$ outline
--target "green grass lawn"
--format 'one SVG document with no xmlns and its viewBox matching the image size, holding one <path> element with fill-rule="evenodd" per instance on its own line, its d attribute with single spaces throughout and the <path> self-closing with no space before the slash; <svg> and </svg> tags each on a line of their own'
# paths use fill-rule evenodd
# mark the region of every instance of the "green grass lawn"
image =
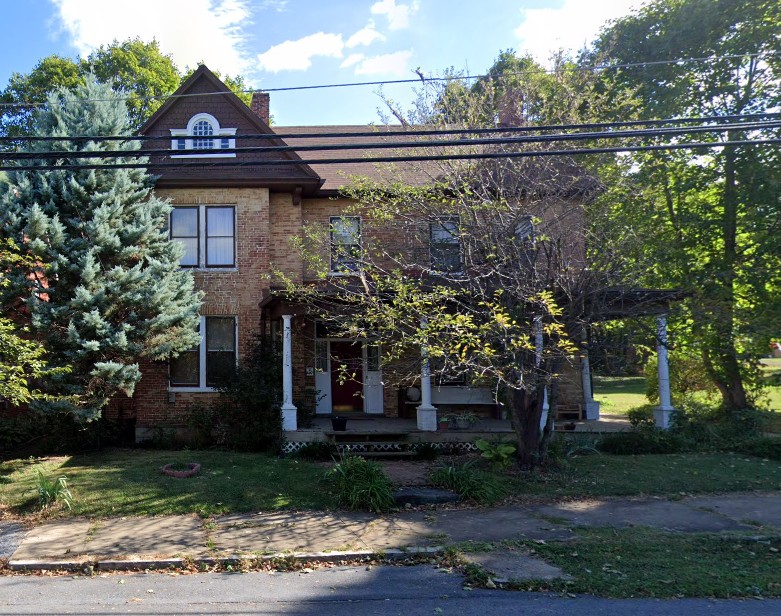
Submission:
<svg viewBox="0 0 781 616">
<path fill-rule="evenodd" d="M 260 455 L 213 451 L 108 450 L 97 454 L 13 460 L 0 463 L 0 513 L 37 517 L 36 477 L 39 470 L 51 479 L 64 476 L 73 495 L 73 509 L 56 509 L 49 515 L 106 517 L 113 516 L 180 514 L 195 513 L 203 516 L 233 512 L 266 511 L 281 509 L 330 509 L 336 507 L 330 485 L 322 482 L 323 468 L 308 462 Z M 593 455 L 571 458 L 562 469 L 528 477 L 517 473 L 498 473 L 494 475 L 511 496 L 536 500 L 562 498 L 655 495 L 676 497 L 681 494 L 729 492 L 751 490 L 781 490 L 781 462 L 728 453 L 627 456 Z M 161 475 L 160 467 L 170 462 L 186 463 L 193 461 L 203 464 L 201 474 L 186 480 Z"/>
<path fill-rule="evenodd" d="M 777 537 L 759 541 L 750 537 L 673 533 L 644 528 L 627 529 L 580 529 L 576 541 L 534 544 L 530 547 L 572 576 L 572 581 L 558 580 L 552 583 L 527 583 L 516 586 L 525 590 L 554 590 L 610 597 L 657 597 L 661 598 L 688 597 L 781 597 L 781 540 Z"/>
<path fill-rule="evenodd" d="M 323 469 L 310 463 L 293 459 L 281 459 L 269 456 L 218 451 L 175 451 L 108 450 L 95 454 L 27 460 L 12 460 L 0 463 L 0 515 L 4 507 L 12 513 L 21 514 L 33 512 L 37 503 L 36 480 L 38 469 L 51 478 L 64 476 L 73 495 L 72 511 L 58 510 L 59 515 L 110 516 L 196 513 L 203 516 L 229 512 L 264 511 L 280 509 L 321 509 L 333 506 L 327 487 L 320 483 Z M 162 475 L 160 469 L 164 464 L 196 462 L 202 464 L 201 474 L 191 478 L 179 479 Z"/>
<path fill-rule="evenodd" d="M 608 414 L 625 414 L 630 409 L 649 404 L 648 400 L 645 395 L 646 385 L 646 380 L 644 376 L 619 377 L 595 376 L 593 380 L 594 388 L 594 399 L 601 403 L 601 412 Z M 776 432 L 781 432 L 781 358 L 773 359 L 762 359 L 763 371 L 769 384 L 764 391 L 760 403 L 763 408 L 767 408 L 779 414 L 777 421 L 772 422 L 771 431 Z"/>
<path fill-rule="evenodd" d="M 573 458 L 564 470 L 540 475 L 535 479 L 525 481 L 515 488 L 517 492 L 537 497 L 585 497 L 658 495 L 677 496 L 681 494 L 729 492 L 754 490 L 763 491 L 781 490 L 781 462 L 730 453 L 690 453 L 682 454 L 621 456 L 609 455 L 592 455 Z"/>
<path fill-rule="evenodd" d="M 607 414 L 624 414 L 629 410 L 649 403 L 645 396 L 646 384 L 645 377 L 617 377 L 595 376 L 593 380 L 594 394 L 594 399 L 601 403 L 601 411 Z"/>
</svg>

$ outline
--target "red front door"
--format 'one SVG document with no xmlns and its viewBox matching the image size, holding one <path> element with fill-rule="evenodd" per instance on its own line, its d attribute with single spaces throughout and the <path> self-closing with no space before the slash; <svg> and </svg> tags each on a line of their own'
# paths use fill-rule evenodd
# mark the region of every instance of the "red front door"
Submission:
<svg viewBox="0 0 781 616">
<path fill-rule="evenodd" d="M 334 413 L 356 411 L 363 412 L 363 363 L 362 342 L 331 341 L 330 346 L 332 406 Z"/>
</svg>

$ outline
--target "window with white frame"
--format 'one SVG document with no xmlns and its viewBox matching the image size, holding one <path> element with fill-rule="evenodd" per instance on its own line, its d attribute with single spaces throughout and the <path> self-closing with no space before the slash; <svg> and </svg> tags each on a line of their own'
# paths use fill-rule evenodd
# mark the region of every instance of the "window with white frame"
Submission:
<svg viewBox="0 0 781 616">
<path fill-rule="evenodd" d="M 180 263 L 183 267 L 202 268 L 235 268 L 235 207 L 220 205 L 201 205 L 199 206 L 174 206 L 170 218 L 170 239 L 182 243 L 185 253 Z"/>
<path fill-rule="evenodd" d="M 198 346 L 181 353 L 178 357 L 171 359 L 169 363 L 169 381 L 172 388 L 210 389 L 220 384 L 235 371 L 237 359 L 237 333 L 235 316 L 203 316 L 200 322 L 201 341 Z"/>
<path fill-rule="evenodd" d="M 429 227 L 430 252 L 431 260 L 431 269 L 438 272 L 445 272 L 450 273 L 462 271 L 461 241 L 459 235 L 459 218 L 455 216 L 441 218 L 431 223 Z"/>
<path fill-rule="evenodd" d="M 190 154 L 178 153 L 172 154 L 172 158 L 203 157 L 236 157 L 235 152 L 228 152 L 223 150 L 235 149 L 236 145 L 235 135 L 237 128 L 222 128 L 215 117 L 206 113 L 199 113 L 191 118 L 186 128 L 180 129 L 171 129 L 171 149 L 180 152 L 191 150 L 215 150 L 211 152 L 202 152 Z"/>
<path fill-rule="evenodd" d="M 355 216 L 332 216 L 330 220 L 330 241 L 331 253 L 330 257 L 331 272 L 338 273 L 348 273 L 357 271 L 360 267 L 361 251 L 361 227 L 360 218 Z"/>
</svg>

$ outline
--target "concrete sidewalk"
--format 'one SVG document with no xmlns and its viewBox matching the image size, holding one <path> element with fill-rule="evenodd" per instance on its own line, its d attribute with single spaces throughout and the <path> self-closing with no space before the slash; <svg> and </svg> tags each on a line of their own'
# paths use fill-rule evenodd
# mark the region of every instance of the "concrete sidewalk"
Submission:
<svg viewBox="0 0 781 616">
<path fill-rule="evenodd" d="M 387 516 L 345 512 L 282 512 L 226 515 L 205 521 L 195 516 L 93 519 L 80 518 L 52 521 L 24 533 L 17 523 L 0 522 L 0 558 L 8 558 L 9 568 L 16 570 L 59 569 L 80 569 L 89 564 L 100 569 L 135 569 L 176 564 L 184 558 L 212 563 L 221 559 L 291 556 L 322 560 L 340 560 L 374 554 L 404 556 L 416 552 L 431 553 L 460 541 L 495 542 L 507 539 L 562 540 L 573 538 L 575 526 L 625 527 L 644 526 L 679 532 L 745 532 L 764 535 L 781 533 L 781 492 L 687 497 L 676 501 L 661 498 L 639 499 L 580 500 L 538 505 L 510 505 L 489 509 L 435 509 L 404 511 Z"/>
</svg>

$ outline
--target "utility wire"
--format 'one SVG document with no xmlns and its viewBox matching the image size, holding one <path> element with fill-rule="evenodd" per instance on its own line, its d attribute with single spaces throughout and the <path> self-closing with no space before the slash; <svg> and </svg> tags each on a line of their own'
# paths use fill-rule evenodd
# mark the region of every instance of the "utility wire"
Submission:
<svg viewBox="0 0 781 616">
<path fill-rule="evenodd" d="M 120 97 L 119 100 L 131 100 L 144 101 L 174 98 L 184 98 L 208 96 L 221 96 L 238 93 L 247 94 L 257 91 L 266 92 L 281 92 L 367 86 L 375 86 L 432 82 L 442 82 L 496 78 L 488 73 L 479 75 L 458 75 L 435 77 L 420 76 L 416 78 L 393 80 L 354 82 L 347 82 L 261 89 L 246 89 L 228 92 L 224 91 L 176 95 L 172 94 L 131 97 L 133 96 Z M 750 57 L 760 58 L 781 56 L 781 52 L 766 51 L 762 52 L 713 56 L 615 64 L 608 63 L 590 66 L 566 66 L 567 70 L 582 72 L 597 71 L 631 68 L 640 68 L 663 65 L 709 62 Z M 557 70 L 540 67 L 534 67 L 525 71 L 504 73 L 499 77 L 520 76 L 532 73 L 556 74 Z M 19 108 L 40 107 L 46 105 L 46 101 L 27 101 L 20 103 L 0 103 L 0 108 Z M 82 99 L 96 102 L 103 102 L 116 99 Z"/>
<path fill-rule="evenodd" d="M 414 137 L 444 135 L 489 134 L 506 134 L 540 132 L 556 130 L 581 130 L 620 128 L 635 126 L 663 126 L 671 124 L 684 124 L 714 122 L 716 127 L 721 122 L 749 122 L 764 118 L 781 118 L 781 112 L 766 112 L 764 113 L 727 115 L 723 116 L 698 116 L 677 118 L 589 123 L 561 124 L 513 127 L 431 129 L 382 130 L 388 128 L 394 128 L 400 125 L 378 125 L 376 130 L 350 132 L 346 131 L 244 134 L 235 135 L 236 139 L 298 139 L 376 137 L 389 136 L 395 137 L 408 136 Z M 127 135 L 81 136 L 34 136 L 0 137 L 0 143 L 70 141 L 75 142 L 90 141 L 98 143 L 112 141 L 169 141 L 177 139 L 208 138 L 208 136 L 178 135 L 174 136 L 168 135 L 149 136 L 145 135 Z M 219 139 L 220 135 L 213 135 L 212 138 Z"/>
<path fill-rule="evenodd" d="M 389 156 L 365 158 L 332 158 L 300 160 L 281 160 L 277 159 L 246 161 L 232 161 L 164 162 L 151 164 L 133 163 L 38 165 L 19 166 L 13 165 L 1 165 L 0 171 L 63 171 L 101 169 L 149 169 L 155 170 L 167 168 L 187 169 L 192 168 L 203 169 L 227 167 L 259 167 L 295 165 L 299 164 L 314 165 L 413 162 L 455 160 L 541 157 L 556 156 L 573 156 L 593 154 L 675 150 L 688 149 L 706 149 L 755 145 L 772 145 L 781 143 L 781 137 L 768 139 L 740 140 L 720 142 L 694 142 L 652 145 L 591 148 L 574 148 L 570 149 L 505 152 L 489 152 L 454 154 L 403 156 Z"/>
<path fill-rule="evenodd" d="M 419 141 L 387 141 L 383 142 L 327 144 L 296 146 L 292 145 L 274 146 L 249 146 L 230 148 L 193 148 L 185 150 L 163 149 L 66 151 L 18 152 L 0 153 L 0 160 L 88 159 L 93 158 L 132 158 L 150 156 L 193 156 L 213 154 L 259 154 L 308 151 L 329 151 L 433 148 L 464 146 L 481 146 L 492 145 L 509 146 L 536 143 L 549 143 L 656 137 L 672 137 L 711 133 L 721 133 L 738 130 L 743 131 L 757 131 L 781 127 L 781 120 L 770 122 L 726 124 L 722 125 L 679 128 L 659 128 L 640 130 L 611 131 L 512 137 L 431 140 Z"/>
</svg>

